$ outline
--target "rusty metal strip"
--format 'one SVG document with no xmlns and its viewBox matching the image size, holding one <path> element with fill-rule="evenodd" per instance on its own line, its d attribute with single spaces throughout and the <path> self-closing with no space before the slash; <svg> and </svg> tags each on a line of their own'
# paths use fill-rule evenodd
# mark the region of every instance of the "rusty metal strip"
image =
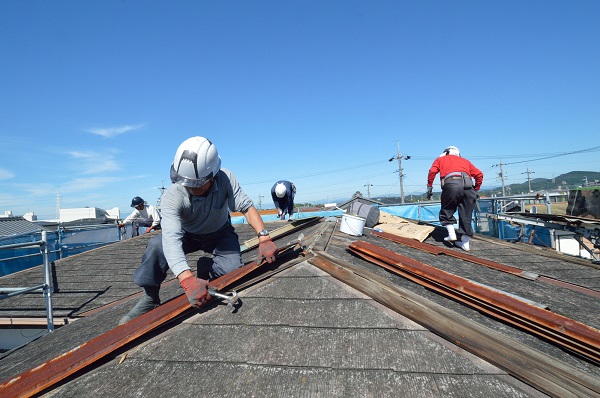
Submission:
<svg viewBox="0 0 600 398">
<path fill-rule="evenodd" d="M 598 298 L 600 298 L 600 291 L 587 288 L 582 286 L 541 275 L 537 275 L 523 270 L 516 267 L 510 266 L 467 254 L 463 252 L 440 247 L 426 243 L 384 232 L 373 231 L 372 234 L 379 237 L 436 255 L 443 254 L 481 265 L 504 272 L 512 274 L 530 280 L 535 280 L 560 286 L 570 290 L 585 294 Z"/>
<path fill-rule="evenodd" d="M 370 297 L 374 300 L 409 318 L 439 336 L 499 367 L 518 379 L 553 397 L 581 396 L 600 397 L 600 383 L 598 379 L 570 365 L 561 362 L 522 343 L 483 326 L 438 304 L 432 302 L 412 292 L 393 284 L 383 277 L 367 270 L 360 266 L 342 261 L 323 252 L 315 252 L 316 256 L 307 261 Z"/>
<path fill-rule="evenodd" d="M 540 335 L 550 339 L 547 335 L 548 331 L 531 322 L 516 316 L 512 313 L 503 310 L 485 301 L 451 288 L 442 284 L 390 265 L 380 260 L 365 253 L 359 252 L 355 252 L 355 254 L 370 262 L 378 265 L 392 272 L 402 276 L 431 290 L 462 303 L 505 322 L 516 326 L 533 334 Z M 552 340 L 561 345 L 568 345 L 571 343 L 565 341 L 561 336 L 555 335 Z"/>
<path fill-rule="evenodd" d="M 518 276 L 525 277 L 522 270 L 516 267 L 506 265 L 484 259 L 458 251 L 448 249 L 411 239 L 384 232 L 373 231 L 373 235 L 398 243 L 437 255 L 442 254 L 458 258 L 482 265 Z M 531 279 L 529 276 L 527 279 Z"/>
<path fill-rule="evenodd" d="M 428 265 L 398 254 L 382 247 L 363 241 L 358 241 L 350 244 L 349 249 L 356 253 L 362 253 L 369 257 L 377 259 L 379 264 L 383 262 L 396 268 L 404 274 L 409 273 L 420 280 L 424 280 L 431 285 L 435 284 L 437 291 L 445 290 L 451 293 L 455 293 L 453 297 L 470 304 L 475 303 L 479 304 L 478 308 L 540 335 L 580 354 L 600 364 L 600 332 L 586 325 L 516 299 L 515 298 Z M 468 300 L 461 299 L 467 295 Z"/>
<path fill-rule="evenodd" d="M 183 294 L 161 305 L 155 309 L 109 331 L 45 363 L 6 380 L 0 384 L 0 396 L 4 398 L 15 397 L 29 397 L 44 390 L 119 348 L 186 312 L 194 310 L 190 305 L 186 295 Z M 260 264 L 251 262 L 236 270 L 213 281 L 209 284 L 217 290 L 223 290 L 266 263 L 264 261 Z M 298 245 L 294 243 L 279 249 L 277 256 L 279 257 L 293 251 Z"/>
<path fill-rule="evenodd" d="M 548 276 L 540 275 L 537 279 L 543 282 L 566 288 L 570 290 L 592 296 L 600 299 L 600 291 L 588 288 L 568 282 L 556 279 Z"/>
<path fill-rule="evenodd" d="M 289 223 L 284 226 L 271 231 L 270 234 L 271 239 L 274 240 L 281 238 L 290 234 L 296 231 L 306 228 L 315 224 L 323 217 L 310 217 L 308 218 L 295 220 Z M 245 252 L 254 248 L 258 246 L 260 240 L 256 237 L 246 241 L 240 246 L 241 252 Z"/>
</svg>

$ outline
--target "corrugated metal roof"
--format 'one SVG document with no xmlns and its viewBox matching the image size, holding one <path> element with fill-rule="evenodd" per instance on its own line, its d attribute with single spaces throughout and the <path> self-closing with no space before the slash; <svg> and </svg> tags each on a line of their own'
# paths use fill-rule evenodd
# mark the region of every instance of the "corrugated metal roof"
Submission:
<svg viewBox="0 0 600 398">
<path fill-rule="evenodd" d="M 0 237 L 7 237 L 11 236 L 16 235 L 41 231 L 43 228 L 36 224 L 26 220 L 22 217 L 9 217 L 7 218 L 0 218 Z"/>
</svg>

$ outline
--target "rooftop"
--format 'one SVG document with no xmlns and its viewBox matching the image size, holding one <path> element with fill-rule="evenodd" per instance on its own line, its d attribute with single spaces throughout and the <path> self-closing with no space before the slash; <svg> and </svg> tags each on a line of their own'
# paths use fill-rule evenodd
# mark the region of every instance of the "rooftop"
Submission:
<svg viewBox="0 0 600 398">
<path fill-rule="evenodd" d="M 476 235 L 469 254 L 445 243 L 442 229 L 409 223 L 401 224 L 412 234 L 427 227 L 423 243 L 413 239 L 403 243 L 366 227 L 362 237 L 340 232 L 341 217 L 322 217 L 311 223 L 268 222 L 267 229 L 284 231 L 275 241 L 279 247 L 301 243 L 279 258 L 275 265 L 263 265 L 232 285 L 242 298 L 234 311 L 217 300 L 199 310 L 181 307 L 182 291 L 171 275 L 161 288 L 161 307 L 119 328 L 116 323 L 135 303 L 140 290 L 131 280 L 151 233 L 59 260 L 53 268 L 55 318 L 66 324 L 23 346 L 0 355 L 0 396 L 27 395 L 27 390 L 45 396 L 144 396 L 381 397 L 492 397 L 600 396 L 600 362 L 564 346 L 558 325 L 568 329 L 575 325 L 588 333 L 586 346 L 592 356 L 598 354 L 600 275 L 598 264 L 522 243 L 511 243 Z M 13 324 L 45 316 L 44 301 L 40 294 L 29 294 L 18 299 L 0 300 L 0 318 Z M 356 249 L 369 244 L 376 246 L 376 256 L 387 250 L 415 269 L 401 274 L 358 254 Z M 1 287 L 25 286 L 42 277 L 39 267 L 0 278 Z M 245 263 L 255 261 L 256 251 L 249 243 L 255 234 L 247 224 L 236 224 Z M 523 324 L 517 323 L 507 311 L 490 311 L 496 299 L 533 311 Z M 549 337 L 538 334 L 543 327 L 529 323 L 537 316 L 548 316 Z M 493 299 L 467 297 L 469 291 L 490 291 Z M 50 369 L 63 369 L 57 378 L 47 379 Z M 96 347 L 108 341 L 113 344 L 103 352 Z M 89 349 L 93 357 L 73 358 Z M 203 253 L 194 253 L 188 257 L 192 263 Z M 460 285 L 449 287 L 454 278 L 460 278 Z"/>
</svg>

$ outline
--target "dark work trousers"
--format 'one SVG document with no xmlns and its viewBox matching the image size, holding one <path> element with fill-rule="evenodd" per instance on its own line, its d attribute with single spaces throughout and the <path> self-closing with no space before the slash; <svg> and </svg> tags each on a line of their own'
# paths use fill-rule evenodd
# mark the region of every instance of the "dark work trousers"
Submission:
<svg viewBox="0 0 600 398">
<path fill-rule="evenodd" d="M 138 218 L 132 221 L 132 237 L 140 236 L 139 235 L 139 226 L 148 227 L 152 226 L 153 220 L 152 218 Z"/>
<path fill-rule="evenodd" d="M 184 233 L 182 245 L 185 254 L 199 250 L 213 254 L 213 258 L 203 256 L 198 260 L 197 269 L 197 276 L 203 279 L 214 279 L 232 271 L 243 265 L 241 257 L 240 246 L 238 237 L 233 226 L 228 223 L 217 232 L 210 234 L 199 234 Z M 140 265 L 134 274 L 134 282 L 141 287 L 152 287 L 158 286 L 165 280 L 169 267 L 163 251 L 162 242 L 162 232 L 149 240 Z"/>
<path fill-rule="evenodd" d="M 439 215 L 439 220 L 442 226 L 451 225 L 456 223 L 456 219 L 454 215 L 457 209 L 459 218 L 458 223 L 458 232 L 473 237 L 472 218 L 473 211 L 475 207 L 477 195 L 475 190 L 471 188 L 465 189 L 463 183 L 462 179 L 447 179 L 442 189 L 441 202 L 441 209 Z"/>
</svg>

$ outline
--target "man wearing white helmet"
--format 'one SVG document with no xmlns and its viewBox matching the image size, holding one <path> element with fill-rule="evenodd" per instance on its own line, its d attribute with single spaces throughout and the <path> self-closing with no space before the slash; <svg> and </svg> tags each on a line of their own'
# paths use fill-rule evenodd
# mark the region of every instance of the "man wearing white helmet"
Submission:
<svg viewBox="0 0 600 398">
<path fill-rule="evenodd" d="M 162 222 L 162 233 L 154 237 L 149 241 L 140 265 L 133 275 L 135 283 L 144 288 L 145 294 L 132 310 L 120 320 L 122 324 L 160 305 L 159 290 L 170 269 L 179 281 L 193 307 L 199 308 L 210 299 L 207 289 L 207 280 L 222 276 L 242 266 L 239 240 L 230 219 L 230 211 L 243 213 L 249 224 L 256 232 L 259 239 L 258 257 L 257 262 L 261 262 L 263 258 L 270 263 L 275 261 L 276 246 L 271 240 L 261 217 L 248 196 L 244 193 L 232 172 L 221 167 L 221 161 L 216 148 L 209 140 L 203 137 L 192 137 L 182 143 L 177 150 L 170 172 L 172 183 L 164 193 L 161 200 Z M 199 250 L 210 253 L 213 257 L 202 257 L 198 260 L 196 277 L 192 272 L 185 254 Z"/>
<path fill-rule="evenodd" d="M 272 185 L 271 193 L 272 199 L 276 208 L 278 212 L 277 216 L 281 218 L 281 220 L 285 220 L 286 214 L 289 214 L 289 218 L 290 222 L 292 219 L 294 208 L 294 198 L 296 191 L 295 185 L 289 181 L 281 180 Z"/>
<path fill-rule="evenodd" d="M 473 235 L 472 220 L 472 215 L 477 199 L 477 192 L 483 183 L 483 173 L 468 160 L 460 156 L 459 148 L 449 145 L 433 163 L 428 173 L 427 188 L 427 199 L 430 200 L 433 194 L 433 181 L 439 172 L 442 190 L 441 199 L 441 209 L 438 217 L 441 225 L 446 227 L 448 235 L 444 240 L 455 244 L 466 252 L 470 250 L 470 239 Z M 459 227 L 458 231 L 462 234 L 461 240 L 457 241 L 456 233 L 453 225 L 457 222 L 453 214 L 458 210 L 459 219 L 458 221 Z"/>
</svg>

